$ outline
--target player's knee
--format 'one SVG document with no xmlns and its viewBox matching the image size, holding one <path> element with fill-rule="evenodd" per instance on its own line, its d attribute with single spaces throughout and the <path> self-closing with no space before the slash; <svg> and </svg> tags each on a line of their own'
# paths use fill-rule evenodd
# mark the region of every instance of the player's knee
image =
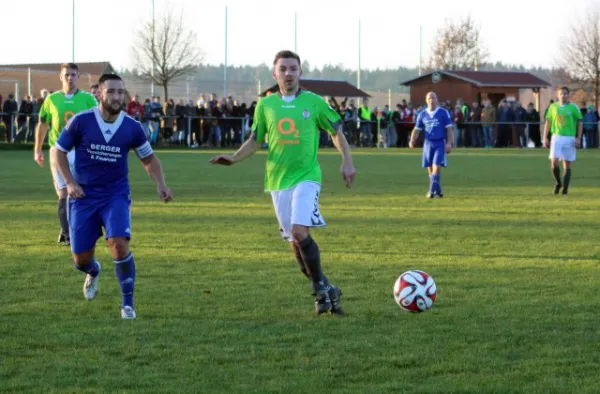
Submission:
<svg viewBox="0 0 600 394">
<path fill-rule="evenodd" d="M 302 241 L 308 237 L 309 233 L 308 227 L 299 225 L 293 225 L 291 230 L 292 236 L 295 242 L 300 242 Z"/>
<path fill-rule="evenodd" d="M 121 237 L 108 238 L 108 244 L 111 251 L 112 256 L 114 260 L 119 260 L 125 258 L 129 253 L 129 244 L 128 239 Z"/>
<path fill-rule="evenodd" d="M 84 266 L 90 264 L 94 256 L 94 251 L 89 251 L 91 252 L 88 252 L 73 254 L 73 258 L 74 264 L 80 266 Z"/>
<path fill-rule="evenodd" d="M 61 189 L 57 189 L 57 195 L 59 199 L 66 199 L 68 196 L 66 187 Z"/>
</svg>

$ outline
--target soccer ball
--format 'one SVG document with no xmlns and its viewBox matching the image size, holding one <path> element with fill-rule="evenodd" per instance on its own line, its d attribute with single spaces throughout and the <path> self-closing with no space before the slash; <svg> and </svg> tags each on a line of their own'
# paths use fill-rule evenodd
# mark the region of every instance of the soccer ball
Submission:
<svg viewBox="0 0 600 394">
<path fill-rule="evenodd" d="M 413 270 L 402 273 L 395 283 L 393 292 L 396 303 L 404 310 L 412 312 L 423 312 L 428 310 L 432 307 L 437 295 L 437 289 L 433 278 L 423 271 L 417 270 Z"/>
</svg>

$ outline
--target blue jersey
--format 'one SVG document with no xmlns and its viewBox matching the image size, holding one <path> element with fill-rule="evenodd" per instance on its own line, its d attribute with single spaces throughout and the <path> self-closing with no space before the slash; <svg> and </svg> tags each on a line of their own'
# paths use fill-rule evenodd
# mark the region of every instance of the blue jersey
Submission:
<svg viewBox="0 0 600 394">
<path fill-rule="evenodd" d="M 452 120 L 447 110 L 438 106 L 434 111 L 430 112 L 429 110 L 422 111 L 418 116 L 415 129 L 424 130 L 425 139 L 431 141 L 446 140 L 446 128 L 452 126 Z"/>
<path fill-rule="evenodd" d="M 124 196 L 129 196 L 130 190 L 128 175 L 128 152 L 133 149 L 139 158 L 143 159 L 154 154 L 141 124 L 123 112 L 119 114 L 118 118 L 112 123 L 105 122 L 102 118 L 99 109 L 95 108 L 78 113 L 69 121 L 56 143 L 56 147 L 65 153 L 74 148 L 75 152 L 73 167 L 73 176 L 84 192 L 87 197 Z"/>
</svg>

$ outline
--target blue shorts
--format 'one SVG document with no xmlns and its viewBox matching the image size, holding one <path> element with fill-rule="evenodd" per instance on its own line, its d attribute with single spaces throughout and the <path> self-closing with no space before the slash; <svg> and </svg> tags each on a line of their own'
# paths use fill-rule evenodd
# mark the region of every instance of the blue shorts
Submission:
<svg viewBox="0 0 600 394">
<path fill-rule="evenodd" d="M 106 233 L 106 239 L 113 237 L 125 237 L 130 239 L 131 225 L 131 213 L 130 209 L 131 201 L 128 197 L 118 196 L 98 197 L 86 197 L 79 199 L 69 199 L 69 221 L 71 248 L 73 253 L 82 253 L 90 250 L 94 248 L 98 239 L 103 233 L 102 228 L 104 228 Z"/>
<path fill-rule="evenodd" d="M 430 167 L 434 165 L 445 167 L 447 166 L 447 159 L 445 151 L 445 147 L 446 143 L 445 140 L 434 140 L 436 141 L 425 140 L 423 147 L 422 166 L 425 168 Z"/>
</svg>

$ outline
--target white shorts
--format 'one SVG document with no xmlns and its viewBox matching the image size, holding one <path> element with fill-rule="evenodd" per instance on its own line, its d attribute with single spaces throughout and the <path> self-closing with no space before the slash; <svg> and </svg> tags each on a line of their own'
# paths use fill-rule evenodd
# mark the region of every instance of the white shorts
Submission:
<svg viewBox="0 0 600 394">
<path fill-rule="evenodd" d="M 555 159 L 567 161 L 572 162 L 576 160 L 576 137 L 556 135 L 552 135 L 550 146 L 550 150 L 549 159 Z"/>
<path fill-rule="evenodd" d="M 279 223 L 280 233 L 283 239 L 289 241 L 293 241 L 291 233 L 293 224 L 309 227 L 324 227 L 326 224 L 319 210 L 319 198 L 321 187 L 319 183 L 308 181 L 304 181 L 291 188 L 279 191 L 273 191 L 271 194 L 276 215 Z"/>
<path fill-rule="evenodd" d="M 56 165 L 56 164 L 52 158 L 52 151 L 58 149 L 54 147 L 50 147 L 50 164 L 53 181 L 55 189 L 57 192 L 63 189 L 66 189 L 67 187 L 66 183 Z M 72 173 L 73 173 L 74 167 L 75 151 L 71 150 L 67 155 L 69 166 Z"/>
</svg>

